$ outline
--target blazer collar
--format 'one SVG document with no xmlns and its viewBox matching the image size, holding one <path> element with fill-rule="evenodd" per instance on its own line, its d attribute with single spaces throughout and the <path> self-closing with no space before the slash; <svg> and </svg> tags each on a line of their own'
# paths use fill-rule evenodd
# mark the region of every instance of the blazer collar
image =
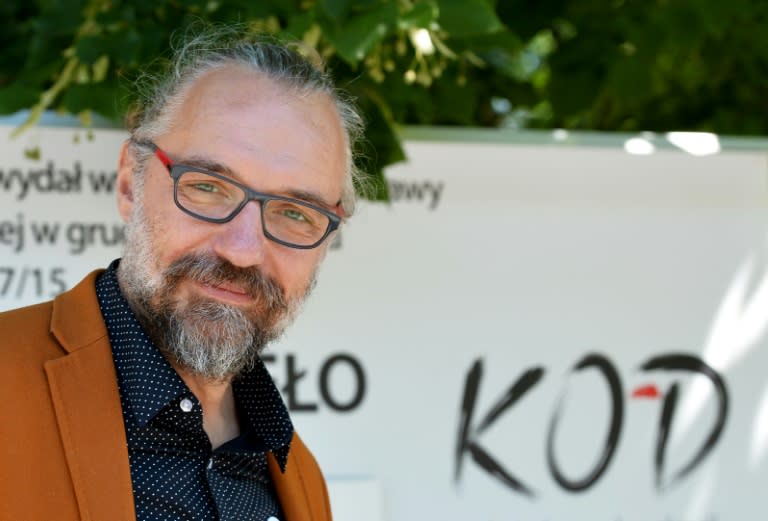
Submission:
<svg viewBox="0 0 768 521">
<path fill-rule="evenodd" d="M 54 299 L 51 323 L 51 332 L 67 352 L 71 353 L 106 337 L 107 332 L 99 306 L 95 288 L 96 279 L 103 270 L 96 270 L 87 275 L 83 280 L 70 290 L 61 294 Z"/>
<path fill-rule="evenodd" d="M 114 366 L 109 342 L 95 292 L 95 281 L 99 271 L 90 274 L 73 289 L 54 299 L 50 331 L 68 355 L 46 362 L 45 367 L 64 450 L 82 520 L 135 520 L 135 515 L 126 439 Z"/>
</svg>

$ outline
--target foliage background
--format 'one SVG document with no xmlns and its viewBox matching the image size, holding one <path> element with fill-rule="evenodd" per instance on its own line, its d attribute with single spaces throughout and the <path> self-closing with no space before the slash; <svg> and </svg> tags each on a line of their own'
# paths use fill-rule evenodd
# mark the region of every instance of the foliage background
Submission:
<svg viewBox="0 0 768 521">
<path fill-rule="evenodd" d="M 31 108 L 28 124 L 33 124 L 43 111 L 52 109 L 78 115 L 88 125 L 94 112 L 117 121 L 130 102 L 130 80 L 158 65 L 157 57 L 167 55 L 171 34 L 196 21 L 242 22 L 255 32 L 267 32 L 306 42 L 324 56 L 339 85 L 356 97 L 368 122 L 365 168 L 373 174 L 376 190 L 369 197 L 387 198 L 381 169 L 404 158 L 396 130 L 399 124 L 490 126 L 626 131 L 701 130 L 733 135 L 768 134 L 768 2 L 755 0 L 271 0 L 3 0 L 0 11 L 0 115 Z"/>
</svg>

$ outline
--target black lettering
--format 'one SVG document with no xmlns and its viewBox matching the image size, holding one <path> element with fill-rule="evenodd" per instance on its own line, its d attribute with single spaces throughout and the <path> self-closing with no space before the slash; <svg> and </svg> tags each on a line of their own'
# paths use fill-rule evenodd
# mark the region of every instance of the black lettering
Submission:
<svg viewBox="0 0 768 521">
<path fill-rule="evenodd" d="M 24 245 L 24 233 L 23 214 L 18 213 L 16 222 L 10 221 L 6 221 L 0 222 L 0 244 L 8 245 L 13 247 L 13 251 L 17 253 L 23 249 Z"/>
<path fill-rule="evenodd" d="M 439 204 L 444 186 L 444 182 L 438 182 L 434 184 L 428 181 L 424 183 L 425 187 L 431 195 L 429 210 L 435 210 Z"/>
<path fill-rule="evenodd" d="M 603 449 L 593 469 L 580 479 L 570 479 L 564 476 L 556 461 L 554 447 L 555 433 L 562 414 L 564 395 L 561 396 L 550 423 L 547 442 L 547 462 L 550 470 L 555 480 L 562 488 L 574 492 L 584 491 L 593 485 L 603 474 L 607 468 L 617 447 L 623 421 L 623 396 L 622 385 L 618 373 L 609 360 L 599 354 L 589 354 L 573 367 L 572 372 L 576 372 L 591 368 L 598 369 L 608 384 L 612 401 L 612 412 L 609 431 L 606 437 Z"/>
<path fill-rule="evenodd" d="M 530 369 L 522 374 L 517 380 L 495 404 L 479 423 L 477 428 L 472 427 L 476 403 L 483 372 L 482 359 L 477 359 L 467 373 L 462 400 L 457 440 L 455 451 L 455 469 L 454 478 L 457 483 L 460 479 L 462 470 L 464 456 L 467 451 L 478 466 L 510 488 L 529 497 L 534 497 L 535 493 L 531 488 L 509 472 L 478 443 L 476 438 L 489 427 L 506 411 L 511 407 L 542 379 L 545 370 L 540 367 Z"/>
<path fill-rule="evenodd" d="M 66 236 L 71 248 L 70 252 L 73 254 L 79 254 L 83 252 L 90 246 L 97 243 L 107 246 L 111 246 L 119 244 L 124 241 L 124 226 L 117 224 L 109 225 L 102 223 L 87 223 L 73 222 L 67 227 Z"/>
<path fill-rule="evenodd" d="M 32 222 L 30 224 L 32 236 L 37 244 L 44 244 L 42 243 L 54 244 L 58 238 L 59 230 L 60 228 L 59 223 L 39 222 Z"/>
<path fill-rule="evenodd" d="M 79 162 L 75 162 L 74 168 L 74 172 L 70 172 L 66 170 L 59 170 L 62 178 L 57 188 L 58 192 L 79 192 L 81 189 L 81 184 L 82 174 Z"/>
<path fill-rule="evenodd" d="M 21 178 L 23 174 L 19 169 L 13 169 L 9 171 L 0 170 L 0 187 L 4 192 L 9 192 L 12 186 L 15 179 L 17 179 L 20 185 L 22 182 Z"/>
<path fill-rule="evenodd" d="M 286 376 L 287 380 L 282 390 L 287 398 L 287 405 L 290 411 L 316 411 L 318 407 L 316 403 L 306 402 L 303 403 L 299 401 L 297 388 L 299 381 L 306 376 L 306 370 L 297 371 L 296 364 L 294 355 L 290 354 L 286 356 Z"/>
<path fill-rule="evenodd" d="M 697 357 L 685 354 L 668 354 L 652 358 L 641 366 L 642 371 L 685 371 L 705 376 L 714 386 L 718 402 L 718 409 L 714 425 L 702 446 L 697 451 L 692 459 L 673 475 L 669 482 L 670 487 L 684 478 L 700 465 L 716 445 L 723 433 L 729 409 L 729 396 L 724 380 L 713 368 Z M 666 394 L 663 405 L 659 425 L 654 463 L 655 467 L 655 478 L 657 489 L 661 490 L 665 488 L 663 481 L 666 451 L 670 430 L 678 399 L 679 385 L 674 382 Z"/>
<path fill-rule="evenodd" d="M 15 274 L 15 269 L 11 267 L 0 267 L 0 275 L 3 275 L 2 279 L 3 281 L 1 286 L 0 284 L 0 297 L 4 297 L 9 293 L 10 286 Z"/>
<path fill-rule="evenodd" d="M 107 193 L 113 193 L 117 173 L 116 171 L 110 172 L 99 171 L 99 172 L 91 171 L 87 173 L 91 189 L 94 193 L 98 193 L 102 192 Z M 76 163 L 76 168 L 80 168 L 79 163 Z"/>
<path fill-rule="evenodd" d="M 64 268 L 58 267 L 52 269 L 49 274 L 50 282 L 53 287 L 49 296 L 53 297 L 65 291 L 67 286 L 64 277 Z"/>
<path fill-rule="evenodd" d="M 403 181 L 390 180 L 388 184 L 388 190 L 391 201 L 396 202 L 400 201 L 411 202 L 420 202 L 427 201 L 429 210 L 435 210 L 440 202 L 444 186 L 444 182 L 418 181 L 405 182 Z"/>
<path fill-rule="evenodd" d="M 71 253 L 76 254 L 82 253 L 85 250 L 87 241 L 87 229 L 84 223 L 73 222 L 68 226 L 66 234 L 68 240 L 71 246 Z"/>
<path fill-rule="evenodd" d="M 19 193 L 16 198 L 20 200 L 24 199 L 29 188 L 30 179 L 24 176 L 24 173 L 19 169 L 12 169 L 6 173 L 5 171 L 0 171 L 0 187 L 2 187 L 3 191 L 10 192 L 14 184 L 14 180 L 19 186 Z"/>
<path fill-rule="evenodd" d="M 24 200 L 32 190 L 42 193 L 58 192 L 62 193 L 79 192 L 82 188 L 82 170 L 79 162 L 75 162 L 73 171 L 65 169 L 56 169 L 53 161 L 47 161 L 45 168 L 31 169 L 25 172 L 19 169 L 13 169 L 6 171 L 0 170 L 0 189 L 9 193 L 13 188 L 19 191 L 16 195 L 17 200 Z M 105 178 L 94 191 L 111 191 L 115 180 L 108 178 L 109 174 L 105 174 Z"/>
<path fill-rule="evenodd" d="M 46 193 L 52 191 L 55 185 L 53 163 L 48 161 L 46 169 L 34 171 L 29 173 L 29 178 L 34 180 L 37 191 L 41 193 Z"/>
<path fill-rule="evenodd" d="M 327 405 L 336 411 L 341 412 L 348 412 L 358 407 L 363 400 L 366 392 L 366 377 L 362 365 L 352 356 L 345 354 L 336 354 L 325 361 L 321 368 L 320 377 L 320 391 L 322 398 Z M 343 403 L 334 398 L 330 391 L 330 374 L 333 368 L 340 363 L 347 364 L 351 368 L 355 375 L 355 379 L 356 383 L 355 392 L 352 397 L 347 403 Z"/>
</svg>

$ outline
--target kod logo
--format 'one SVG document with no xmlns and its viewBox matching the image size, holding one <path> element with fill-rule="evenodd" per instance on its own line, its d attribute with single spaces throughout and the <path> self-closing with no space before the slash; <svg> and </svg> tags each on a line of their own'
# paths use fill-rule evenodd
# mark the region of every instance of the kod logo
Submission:
<svg viewBox="0 0 768 521">
<path fill-rule="evenodd" d="M 652 458 L 656 489 L 660 491 L 685 479 L 702 463 L 713 450 L 723 434 L 729 410 L 729 397 L 724 379 L 711 367 L 696 356 L 678 353 L 665 353 L 650 358 L 640 365 L 639 370 L 644 373 L 670 372 L 677 377 L 662 394 L 653 383 L 633 389 L 632 397 L 656 398 L 663 396 L 654 452 Z M 483 445 L 481 435 L 545 379 L 546 369 L 540 366 L 531 367 L 524 371 L 482 417 L 477 414 L 476 405 L 483 377 L 483 360 L 476 359 L 467 373 L 460 408 L 460 416 L 455 451 L 454 480 L 459 483 L 467 455 L 480 468 L 512 490 L 530 498 L 536 498 L 535 488 L 519 472 L 513 471 Z M 619 373 L 614 364 L 605 356 L 591 352 L 578 361 L 570 370 L 570 374 L 587 371 L 605 382 L 610 404 L 609 421 L 603 437 L 604 442 L 591 467 L 580 476 L 565 476 L 555 450 L 554 441 L 560 428 L 560 421 L 563 415 L 566 389 L 557 401 L 549 420 L 546 438 L 546 463 L 552 479 L 566 491 L 576 493 L 588 490 L 604 475 L 619 447 L 625 416 L 625 393 Z M 677 408 L 681 379 L 701 374 L 714 389 L 716 415 L 703 442 L 693 453 L 688 461 L 668 473 L 666 468 L 667 452 L 670 430 Z"/>
</svg>

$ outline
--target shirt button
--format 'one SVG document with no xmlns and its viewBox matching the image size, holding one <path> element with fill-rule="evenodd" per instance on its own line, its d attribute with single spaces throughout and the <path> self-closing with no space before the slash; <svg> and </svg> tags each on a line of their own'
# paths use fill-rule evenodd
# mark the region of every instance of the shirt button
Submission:
<svg viewBox="0 0 768 521">
<path fill-rule="evenodd" d="M 266 521 L 279 521 L 279 519 L 278 518 L 274 516 L 270 516 Z"/>
<path fill-rule="evenodd" d="M 191 412 L 194 406 L 193 402 L 189 399 L 187 398 L 183 398 L 180 403 L 180 407 L 183 412 Z"/>
<path fill-rule="evenodd" d="M 208 462 L 207 468 L 210 469 L 213 467 L 213 458 L 210 458 Z"/>
</svg>

